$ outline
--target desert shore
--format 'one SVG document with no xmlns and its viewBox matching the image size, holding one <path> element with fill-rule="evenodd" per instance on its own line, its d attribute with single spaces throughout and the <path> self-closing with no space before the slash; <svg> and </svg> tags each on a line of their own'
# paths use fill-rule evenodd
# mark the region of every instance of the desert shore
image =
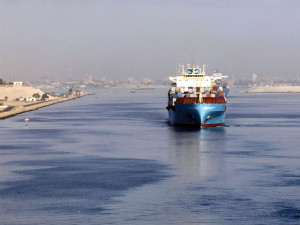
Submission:
<svg viewBox="0 0 300 225">
<path fill-rule="evenodd" d="M 251 87 L 244 92 L 248 93 L 300 93 L 300 86 L 255 86 Z"/>
<path fill-rule="evenodd" d="M 25 85 L 0 85 L 0 99 L 5 99 L 6 96 L 8 99 L 9 100 L 14 100 L 17 98 L 26 98 L 33 97 L 31 96 L 35 93 L 37 93 L 41 96 L 45 93 L 39 89 L 37 89 L 33 87 Z"/>
<path fill-rule="evenodd" d="M 26 102 L 12 101 L 8 101 L 7 104 L 8 108 L 5 110 L 0 112 L 0 119 L 4 119 L 18 114 L 34 110 L 51 105 L 67 101 L 79 98 L 90 94 L 82 94 L 82 95 L 75 96 L 77 95 L 72 95 L 65 97 L 58 97 L 54 99 L 47 101 L 39 101 L 31 103 Z"/>
</svg>

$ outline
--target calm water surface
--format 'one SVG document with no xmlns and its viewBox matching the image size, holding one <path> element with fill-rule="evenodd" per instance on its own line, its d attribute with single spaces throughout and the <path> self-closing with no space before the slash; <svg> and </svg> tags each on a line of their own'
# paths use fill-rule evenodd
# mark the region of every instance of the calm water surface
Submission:
<svg viewBox="0 0 300 225">
<path fill-rule="evenodd" d="M 41 109 L 0 121 L 0 224 L 181 224 L 300 224 L 300 94 L 238 94 L 236 90 L 231 90 L 227 110 L 226 127 L 205 129 L 175 128 L 168 125 L 166 108 L 167 90 L 141 91 L 131 94 L 129 90 L 98 90 L 95 95 L 86 97 Z M 26 129 L 24 119 L 27 115 L 31 119 Z"/>
</svg>

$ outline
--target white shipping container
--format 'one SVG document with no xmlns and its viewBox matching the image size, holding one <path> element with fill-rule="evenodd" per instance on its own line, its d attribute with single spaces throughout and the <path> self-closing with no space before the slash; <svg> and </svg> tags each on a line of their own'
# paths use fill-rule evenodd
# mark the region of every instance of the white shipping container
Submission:
<svg viewBox="0 0 300 225">
<path fill-rule="evenodd" d="M 211 94 L 211 97 L 215 97 L 215 94 Z"/>
<path fill-rule="evenodd" d="M 176 87 L 171 87 L 171 91 L 174 92 L 175 92 Z"/>
</svg>

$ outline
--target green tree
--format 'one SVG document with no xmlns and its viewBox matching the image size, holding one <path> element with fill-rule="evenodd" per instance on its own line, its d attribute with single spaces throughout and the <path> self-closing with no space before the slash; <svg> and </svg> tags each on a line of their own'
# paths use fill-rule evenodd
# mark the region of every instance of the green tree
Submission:
<svg viewBox="0 0 300 225">
<path fill-rule="evenodd" d="M 0 85 L 4 85 L 5 83 L 6 82 L 2 79 L 0 79 Z"/>
<path fill-rule="evenodd" d="M 45 93 L 44 93 L 41 98 L 44 102 L 45 100 L 46 99 L 48 98 L 48 95 Z"/>
<path fill-rule="evenodd" d="M 38 99 L 41 97 L 39 93 L 35 93 L 31 96 Z"/>
<path fill-rule="evenodd" d="M 5 96 L 5 100 L 7 101 L 8 100 L 8 96 Z"/>
</svg>

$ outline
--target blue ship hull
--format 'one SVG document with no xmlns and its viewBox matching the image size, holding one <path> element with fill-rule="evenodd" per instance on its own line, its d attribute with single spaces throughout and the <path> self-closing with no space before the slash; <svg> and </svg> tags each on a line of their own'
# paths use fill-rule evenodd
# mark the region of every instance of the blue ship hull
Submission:
<svg viewBox="0 0 300 225">
<path fill-rule="evenodd" d="M 175 104 L 175 107 L 171 107 L 168 109 L 169 113 L 169 121 L 171 125 L 191 125 L 205 127 L 209 127 L 224 126 L 226 106 L 225 102 L 224 104 Z"/>
</svg>

